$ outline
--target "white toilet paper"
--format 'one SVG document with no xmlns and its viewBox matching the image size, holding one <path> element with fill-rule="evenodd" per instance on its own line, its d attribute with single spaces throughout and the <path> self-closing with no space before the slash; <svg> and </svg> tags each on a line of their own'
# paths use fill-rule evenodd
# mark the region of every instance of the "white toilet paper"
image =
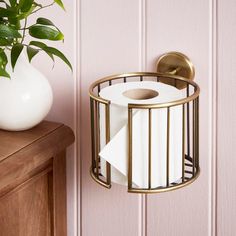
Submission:
<svg viewBox="0 0 236 236">
<path fill-rule="evenodd" d="M 127 108 L 129 103 L 136 104 L 149 104 L 164 103 L 180 99 L 184 97 L 183 91 L 168 85 L 160 83 L 148 81 L 132 82 L 116 84 L 105 88 L 100 91 L 100 97 L 111 101 L 110 110 L 110 133 L 111 137 L 110 142 L 106 145 L 105 138 L 105 106 L 100 105 L 100 143 L 101 147 L 99 155 L 101 158 L 101 174 L 106 177 L 106 169 L 105 160 L 111 164 L 111 181 L 123 185 L 127 185 L 128 167 L 128 110 Z M 152 140 L 151 157 L 152 166 L 151 171 L 151 186 L 152 188 L 166 185 L 166 167 L 167 137 L 167 108 L 160 109 L 152 109 L 152 123 L 151 127 L 152 131 L 151 140 Z M 136 187 L 143 188 L 148 188 L 148 110 L 143 110 L 139 109 L 134 111 L 133 120 L 133 143 L 132 147 L 133 151 L 133 156 L 132 160 L 133 166 L 133 182 Z M 169 183 L 174 182 L 180 179 L 182 175 L 182 106 L 170 107 L 170 129 L 169 170 Z M 148 99 L 132 99 L 125 96 L 126 92 L 134 89 L 148 89 L 158 93 L 158 96 Z"/>
</svg>

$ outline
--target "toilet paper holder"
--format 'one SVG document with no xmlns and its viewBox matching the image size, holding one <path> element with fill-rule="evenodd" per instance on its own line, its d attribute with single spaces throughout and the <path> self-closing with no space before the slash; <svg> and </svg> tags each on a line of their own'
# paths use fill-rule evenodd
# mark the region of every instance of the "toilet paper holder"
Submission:
<svg viewBox="0 0 236 236">
<path fill-rule="evenodd" d="M 111 188 L 111 166 L 109 162 L 106 162 L 106 176 L 101 175 L 101 160 L 99 156 L 100 148 L 100 111 L 99 106 L 105 106 L 105 123 L 106 143 L 110 142 L 110 107 L 111 101 L 105 99 L 99 96 L 101 89 L 105 86 L 111 86 L 113 82 L 126 83 L 135 79 L 138 81 L 153 81 L 170 85 L 185 91 L 186 97 L 181 99 L 166 103 L 150 104 L 129 104 L 127 109 L 128 117 L 128 170 L 127 177 L 128 192 L 135 193 L 158 193 L 177 189 L 185 186 L 196 180 L 200 173 L 199 160 L 199 97 L 200 89 L 198 85 L 193 81 L 195 73 L 194 66 L 187 56 L 179 52 L 170 52 L 164 54 L 157 59 L 157 72 L 140 72 L 121 74 L 106 77 L 95 82 L 89 87 L 90 104 L 91 126 L 92 164 L 90 170 L 90 174 L 95 181 L 104 187 Z M 134 109 L 147 109 L 149 114 L 148 125 L 149 129 L 148 182 L 148 188 L 140 188 L 134 185 L 132 181 L 132 121 Z M 152 120 L 151 115 L 153 109 L 167 109 L 167 114 L 166 119 L 167 131 L 166 148 L 167 146 L 165 161 L 166 159 L 166 184 L 153 188 L 151 185 L 151 171 L 152 167 L 150 147 L 153 141 L 151 139 L 151 124 Z M 170 182 L 169 177 L 169 171 L 170 161 L 169 157 L 170 141 L 170 122 L 171 108 L 181 105 L 182 111 L 182 176 L 178 181 Z"/>
</svg>

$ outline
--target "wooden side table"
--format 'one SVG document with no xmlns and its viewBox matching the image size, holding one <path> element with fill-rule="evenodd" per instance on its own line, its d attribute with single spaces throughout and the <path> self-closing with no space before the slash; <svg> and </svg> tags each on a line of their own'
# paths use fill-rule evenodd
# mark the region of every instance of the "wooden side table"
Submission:
<svg viewBox="0 0 236 236">
<path fill-rule="evenodd" d="M 33 129 L 21 132 L 9 132 L 0 130 L 0 236 L 66 236 L 66 157 L 66 149 L 74 140 L 74 134 L 70 128 L 62 124 L 44 121 Z"/>
</svg>

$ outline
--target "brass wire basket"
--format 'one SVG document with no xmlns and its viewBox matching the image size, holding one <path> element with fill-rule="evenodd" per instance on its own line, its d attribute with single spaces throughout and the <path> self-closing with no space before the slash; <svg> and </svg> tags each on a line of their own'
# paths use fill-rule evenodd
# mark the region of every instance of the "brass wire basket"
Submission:
<svg viewBox="0 0 236 236">
<path fill-rule="evenodd" d="M 91 164 L 90 174 L 95 181 L 106 188 L 111 188 L 111 166 L 109 162 L 106 162 L 106 178 L 101 173 L 101 160 L 99 156 L 100 148 L 100 121 L 99 106 L 105 106 L 105 113 L 106 143 L 110 142 L 110 107 L 111 101 L 105 99 L 99 96 L 100 90 L 106 86 L 110 86 L 115 83 L 126 83 L 130 81 L 154 81 L 157 83 L 167 83 L 172 86 L 183 89 L 186 93 L 184 98 L 166 103 L 148 104 L 128 104 L 127 112 L 128 114 L 128 192 L 137 193 L 158 193 L 177 189 L 185 186 L 193 182 L 198 177 L 200 172 L 199 161 L 199 98 L 200 88 L 196 83 L 189 79 L 169 73 L 136 72 L 138 73 L 132 73 L 122 74 L 106 77 L 95 82 L 91 86 L 89 90 L 90 99 L 91 125 L 92 165 Z M 133 169 L 132 158 L 132 123 L 134 111 L 138 109 L 146 109 L 148 112 L 148 141 L 149 145 L 148 160 L 148 188 L 136 188 L 132 182 L 132 173 Z M 166 147 L 167 147 L 165 160 L 166 162 L 166 184 L 162 186 L 153 188 L 151 185 L 151 169 L 152 161 L 151 151 L 152 142 L 151 137 L 152 129 L 151 131 L 152 117 L 152 113 L 153 109 L 166 109 L 166 118 L 167 132 Z M 169 177 L 170 160 L 169 156 L 170 144 L 170 123 L 171 109 L 176 106 L 180 106 L 182 111 L 182 167 L 182 178 L 175 182 L 170 182 Z"/>
</svg>

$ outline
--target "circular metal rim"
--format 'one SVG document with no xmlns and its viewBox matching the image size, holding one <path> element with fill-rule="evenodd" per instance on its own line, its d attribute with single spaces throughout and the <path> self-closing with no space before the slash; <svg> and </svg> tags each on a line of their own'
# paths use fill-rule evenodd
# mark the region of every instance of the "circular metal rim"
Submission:
<svg viewBox="0 0 236 236">
<path fill-rule="evenodd" d="M 148 190 L 142 189 L 137 189 L 131 188 L 133 189 L 128 189 L 128 192 L 131 193 L 137 193 L 148 194 L 161 193 L 168 192 L 182 188 L 191 184 L 192 183 L 199 177 L 200 173 L 200 166 L 197 170 L 197 171 L 193 177 L 186 181 L 182 183 L 177 184 L 173 186 L 160 188 L 154 189 L 146 189 Z"/>
<path fill-rule="evenodd" d="M 89 89 L 89 96 L 95 100 L 104 104 L 110 104 L 111 102 L 96 95 L 93 90 L 98 85 L 102 83 L 103 83 L 118 79 L 130 77 L 144 76 L 157 77 L 162 77 L 166 78 L 175 79 L 185 82 L 188 84 L 192 85 L 195 89 L 194 93 L 190 96 L 186 98 L 173 101 L 167 103 L 147 104 L 128 104 L 128 108 L 146 109 L 151 108 L 163 108 L 175 106 L 187 103 L 188 102 L 192 101 L 198 97 L 200 93 L 200 87 L 193 81 L 179 76 L 159 73 L 147 72 L 131 72 L 133 73 L 118 74 L 102 78 L 102 79 L 98 80 L 93 83 L 92 84 Z"/>
<path fill-rule="evenodd" d="M 177 184 L 173 186 L 160 188 L 154 189 L 150 189 L 144 190 L 146 189 L 140 189 L 136 188 L 128 189 L 128 192 L 131 193 L 151 194 L 158 193 L 162 193 L 171 191 L 179 189 L 189 185 L 192 183 L 199 177 L 200 173 L 200 167 L 198 167 L 194 176 L 188 180 L 182 183 Z M 98 179 L 95 175 L 92 170 L 92 168 L 90 168 L 90 174 L 93 180 L 102 186 L 108 189 L 112 188 L 111 187 L 111 185 L 109 185 L 102 181 Z"/>
</svg>

